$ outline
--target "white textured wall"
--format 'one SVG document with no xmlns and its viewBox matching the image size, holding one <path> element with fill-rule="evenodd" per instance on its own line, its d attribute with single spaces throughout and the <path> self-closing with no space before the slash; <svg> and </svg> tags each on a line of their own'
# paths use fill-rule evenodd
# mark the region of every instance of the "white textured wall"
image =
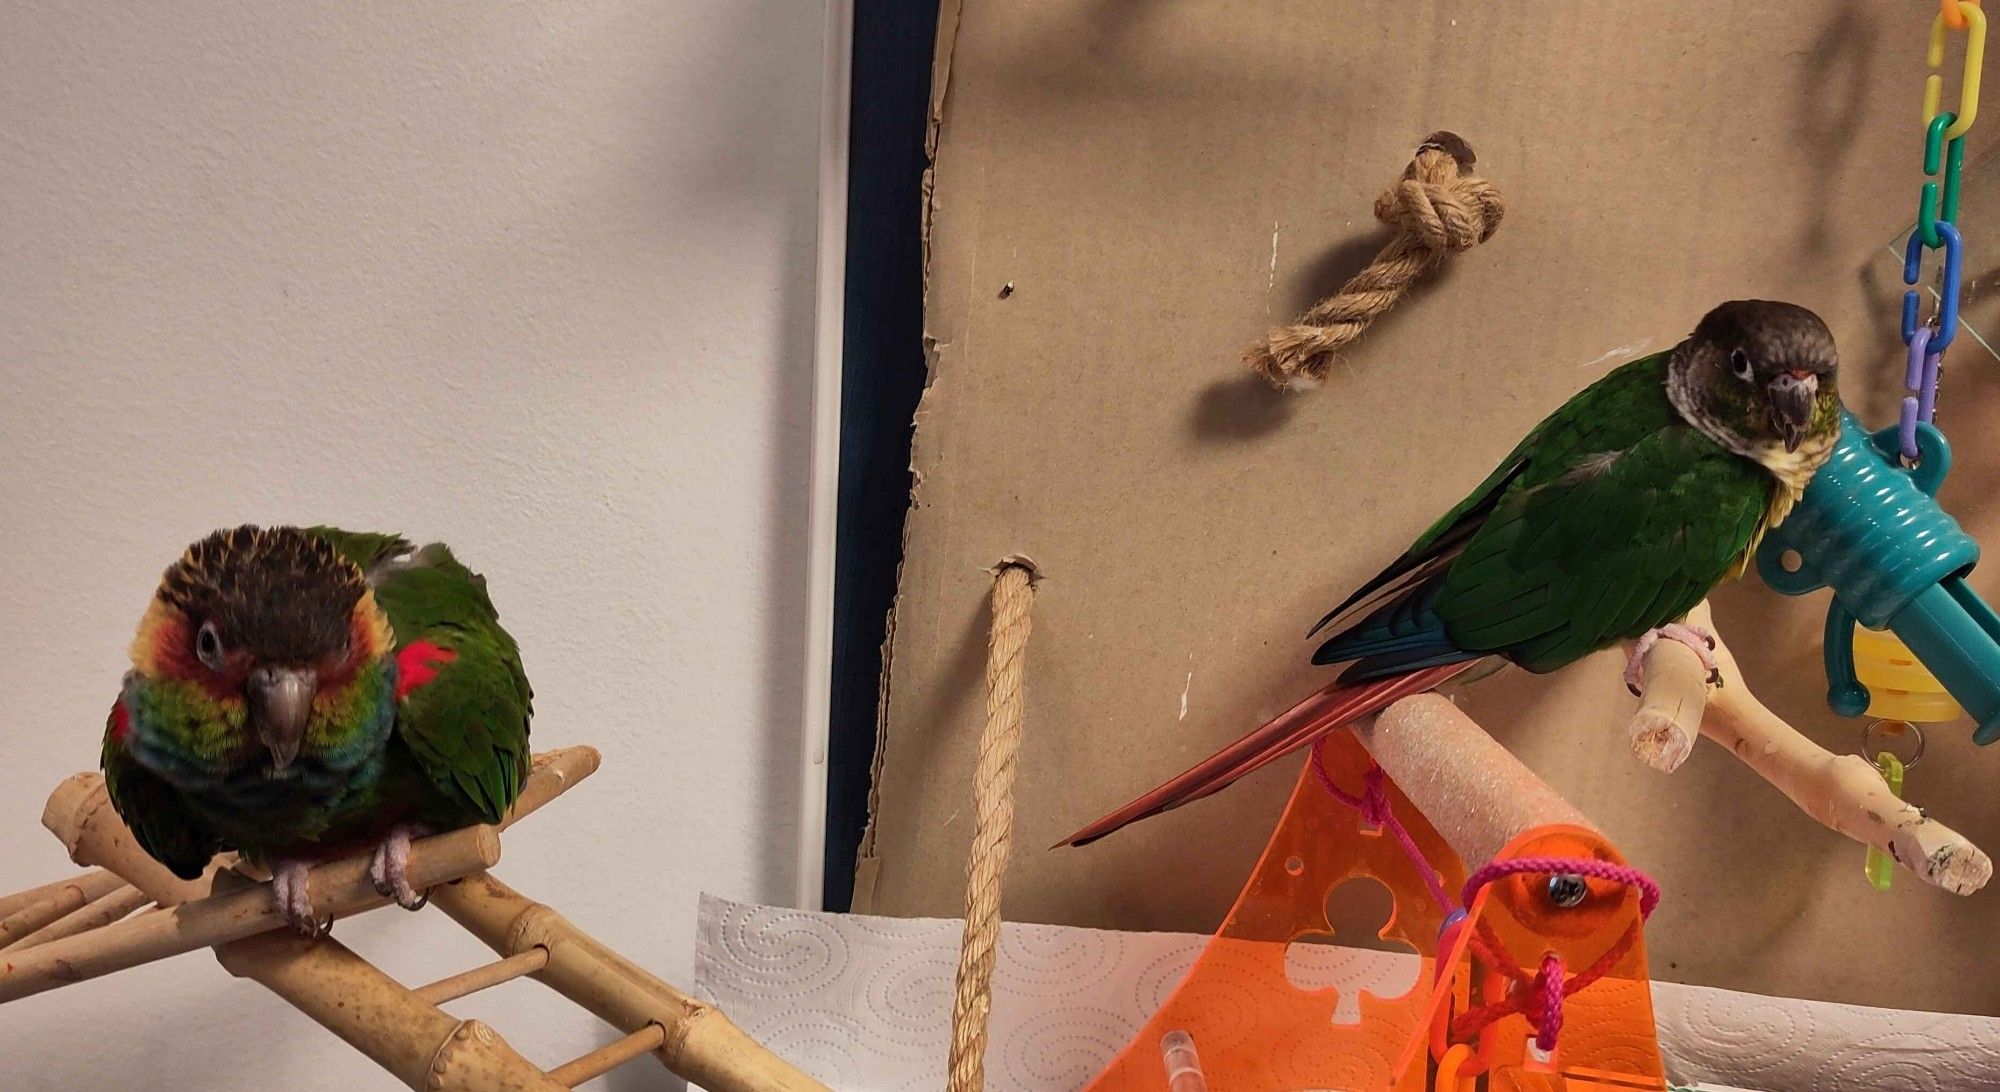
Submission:
<svg viewBox="0 0 2000 1092">
<path fill-rule="evenodd" d="M 697 892 L 779 901 L 791 897 L 796 794 L 822 17 L 815 0 L 235 4 L 0 3 L 0 631 L 0 892 L 59 877 L 70 867 L 37 820 L 49 787 L 94 760 L 131 631 L 159 573 L 189 539 L 232 521 L 326 521 L 448 540 L 479 570 L 524 648 L 537 693 L 537 744 L 596 743 L 607 762 L 595 779 L 509 837 L 500 875 L 668 978 L 688 979 Z M 373 1090 L 391 1081 L 302 1017 L 198 954 L 0 1008 L 0 1088 Z M 468 966 L 486 954 L 437 915 L 380 912 L 336 934 L 412 983 Z M 453 1007 L 490 1021 L 529 1056 L 550 1065 L 611 1035 L 525 981 Z M 592 1087 L 667 1088 L 656 1067 L 626 1071 Z"/>
</svg>

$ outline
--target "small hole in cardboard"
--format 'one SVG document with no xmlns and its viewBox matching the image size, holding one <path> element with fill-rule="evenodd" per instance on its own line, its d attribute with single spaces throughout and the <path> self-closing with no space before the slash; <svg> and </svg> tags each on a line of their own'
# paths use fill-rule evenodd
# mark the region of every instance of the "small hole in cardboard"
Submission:
<svg viewBox="0 0 2000 1092">
<path fill-rule="evenodd" d="M 1779 560 L 1780 566 L 1786 573 L 1798 573 L 1803 566 L 1803 559 L 1797 550 L 1787 549 L 1781 552 Z"/>
<path fill-rule="evenodd" d="M 1291 876 L 1300 876 L 1304 870 L 1304 861 L 1298 856 L 1294 855 L 1287 858 L 1284 864 L 1285 871 Z"/>
</svg>

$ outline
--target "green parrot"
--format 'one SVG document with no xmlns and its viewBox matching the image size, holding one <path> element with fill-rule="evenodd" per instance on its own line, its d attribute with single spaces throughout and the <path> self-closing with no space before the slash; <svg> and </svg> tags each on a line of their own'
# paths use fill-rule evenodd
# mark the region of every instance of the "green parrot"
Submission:
<svg viewBox="0 0 2000 1092">
<path fill-rule="evenodd" d="M 193 544 L 165 573 L 130 646 L 131 663 L 103 737 L 102 764 L 111 801 L 145 850 L 181 878 L 194 879 L 217 852 L 232 849 L 271 869 L 273 897 L 294 928 L 320 936 L 331 926 L 315 917 L 304 876 L 313 862 L 373 848 L 370 873 L 378 890 L 409 910 L 424 905 L 405 875 L 411 837 L 501 820 L 528 775 L 531 691 L 516 643 L 501 625 L 484 583 L 441 543 L 418 548 L 396 535 L 248 525 L 216 532 Z"/>
<path fill-rule="evenodd" d="M 1348 664 L 1336 682 L 1188 771 L 1063 840 L 1076 846 L 1226 786 L 1238 778 L 1402 697 L 1433 688 L 1481 661 L 1498 659 L 1543 674 L 1625 641 L 1639 641 L 1625 677 L 1635 693 L 1644 650 L 1662 637 L 1689 645 L 1714 673 L 1712 636 L 1679 621 L 1720 583 L 1743 573 L 1763 535 L 1785 518 L 1837 442 L 1840 412 L 1834 339 L 1819 316 L 1795 304 L 1737 300 L 1713 308 L 1680 345 L 1620 366 L 1570 399 L 1531 431 L 1471 493 L 1423 533 L 1408 550 L 1329 613 L 1311 632 L 1333 629 L 1312 658 L 1317 665 Z"/>
</svg>

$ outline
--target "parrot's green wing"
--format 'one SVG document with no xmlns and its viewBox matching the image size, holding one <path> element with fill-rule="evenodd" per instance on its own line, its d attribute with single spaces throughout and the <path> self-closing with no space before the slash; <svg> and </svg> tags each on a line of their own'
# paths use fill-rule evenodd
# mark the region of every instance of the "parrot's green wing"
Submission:
<svg viewBox="0 0 2000 1092">
<path fill-rule="evenodd" d="M 1624 449 L 1679 420 L 1664 393 L 1669 353 L 1661 352 L 1622 365 L 1570 399 L 1531 430 L 1477 487 L 1420 535 L 1405 553 L 1320 619 L 1307 636 L 1319 633 L 1358 607 L 1429 578 L 1457 557 L 1505 496 L 1554 481 L 1588 454 Z M 1340 662 L 1322 655 L 1316 662 Z"/>
<path fill-rule="evenodd" d="M 1468 652 L 1498 652 L 1531 671 L 1548 671 L 1683 616 L 1733 571 L 1759 534 L 1774 484 L 1765 470 L 1728 452 L 1691 427 L 1675 422 L 1626 447 L 1591 452 L 1553 480 L 1535 485 L 1517 481 L 1450 564 L 1432 606 L 1453 646 Z"/>
<path fill-rule="evenodd" d="M 1353 662 L 1341 679 L 1355 683 L 1497 653 L 1534 671 L 1552 670 L 1597 649 L 1679 618 L 1728 575 L 1758 534 L 1774 485 L 1767 471 L 1723 449 L 1683 421 L 1666 395 L 1667 354 L 1658 354 L 1625 364 L 1571 399 L 1535 428 L 1486 480 L 1341 610 L 1374 596 L 1388 601 L 1320 646 L 1315 663 Z"/>
<path fill-rule="evenodd" d="M 482 578 L 461 564 L 442 543 L 415 549 L 399 536 L 313 529 L 367 571 L 374 595 L 396 634 L 399 675 L 397 737 L 440 797 L 429 819 L 439 823 L 498 822 L 518 794 L 529 770 L 529 728 L 532 694 L 515 641 L 501 625 Z"/>
<path fill-rule="evenodd" d="M 140 847 L 179 877 L 190 881 L 200 876 L 210 859 L 221 848 L 219 838 L 188 810 L 176 789 L 135 760 L 123 739 L 121 707 L 114 710 L 104 741 L 102 764 L 107 791 L 119 816 L 126 821 Z"/>
</svg>

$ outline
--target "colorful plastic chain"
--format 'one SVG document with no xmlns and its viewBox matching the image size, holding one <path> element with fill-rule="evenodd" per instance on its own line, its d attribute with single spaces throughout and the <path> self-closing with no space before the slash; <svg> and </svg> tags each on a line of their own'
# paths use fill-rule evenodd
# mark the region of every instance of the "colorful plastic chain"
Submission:
<svg viewBox="0 0 2000 1092">
<path fill-rule="evenodd" d="M 1905 386 L 1910 392 L 1902 399 L 1898 431 L 1902 459 L 1914 463 L 1919 457 L 1916 424 L 1933 422 L 1942 356 L 1956 336 L 1962 283 L 1963 241 L 1956 226 L 1964 155 L 1963 140 L 1976 119 L 1987 21 L 1978 3 L 1967 0 L 1944 0 L 1930 28 L 1922 119 L 1925 129 L 1923 168 L 1927 180 L 1922 185 L 1917 221 L 1905 249 L 1904 283 L 1913 286 L 1919 283 L 1923 249 L 1942 250 L 1936 309 L 1927 322 L 1919 322 L 1920 292 L 1912 286 L 1904 295 L 1901 333 L 1910 353 Z M 1957 112 L 1941 112 L 1943 76 L 1937 71 L 1943 64 L 1947 29 L 1963 29 L 1967 36 Z"/>
</svg>

